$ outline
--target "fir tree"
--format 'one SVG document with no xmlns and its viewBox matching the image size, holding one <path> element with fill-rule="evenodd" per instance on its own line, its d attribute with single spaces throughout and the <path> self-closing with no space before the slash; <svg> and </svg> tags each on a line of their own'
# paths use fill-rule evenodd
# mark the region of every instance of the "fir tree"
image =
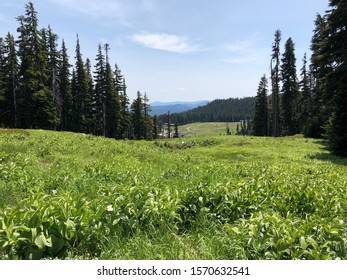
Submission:
<svg viewBox="0 0 347 280">
<path fill-rule="evenodd" d="M 6 84 L 6 77 L 5 73 L 6 69 L 5 58 L 5 47 L 3 38 L 0 37 L 0 126 L 6 126 L 9 121 L 8 102 L 5 92 Z"/>
<path fill-rule="evenodd" d="M 106 135 L 106 105 L 105 101 L 106 97 L 105 86 L 105 59 L 102 50 L 101 44 L 98 45 L 98 52 L 97 54 L 94 75 L 95 87 L 93 97 L 93 103 L 94 135 Z"/>
<path fill-rule="evenodd" d="M 301 133 L 305 131 L 305 128 L 307 123 L 310 116 L 312 102 L 311 97 L 310 75 L 310 73 L 308 73 L 307 67 L 307 63 L 306 52 L 304 55 L 303 61 L 303 65 L 301 69 L 301 80 L 299 84 L 300 88 L 299 103 L 299 112 L 298 116 L 299 132 Z"/>
<path fill-rule="evenodd" d="M 76 51 L 76 61 L 72 79 L 72 110 L 73 114 L 72 127 L 73 131 L 78 132 L 89 132 L 90 128 L 88 125 L 90 124 L 90 120 L 88 119 L 90 115 L 92 101 L 89 95 L 89 86 L 88 75 L 85 66 L 83 62 L 81 53 L 80 48 L 79 38 L 77 36 Z"/>
<path fill-rule="evenodd" d="M 136 140 L 144 139 L 145 123 L 144 111 L 143 110 L 144 107 L 142 95 L 140 91 L 139 92 L 138 90 L 136 99 L 132 102 L 131 107 L 131 120 L 132 126 L 133 138 Z"/>
<path fill-rule="evenodd" d="M 57 45 L 58 35 L 54 34 L 50 26 L 48 28 L 48 42 L 49 62 L 49 86 L 51 90 L 52 98 L 55 110 L 55 116 L 56 120 L 55 125 L 55 130 L 61 124 L 62 118 L 62 110 L 63 102 L 61 93 L 60 89 L 59 68 L 60 57 L 60 53 L 57 49 Z"/>
<path fill-rule="evenodd" d="M 326 122 L 331 111 L 331 96 L 327 96 L 327 75 L 331 70 L 330 62 L 328 60 L 328 52 L 329 54 L 327 38 L 329 30 L 326 16 L 317 15 L 315 22 L 315 29 L 314 29 L 310 47 L 312 52 L 310 70 L 313 79 L 312 96 L 312 104 L 310 112 L 310 117 L 305 128 L 305 136 L 310 137 L 322 137 L 325 132 L 325 128 Z"/>
<path fill-rule="evenodd" d="M 298 83 L 296 73 L 296 62 L 294 44 L 290 37 L 285 44 L 285 50 L 282 57 L 281 64 L 281 79 L 283 84 L 282 88 L 281 111 L 282 118 L 281 124 L 282 128 L 281 130 L 283 135 L 293 135 L 299 132 L 298 125 Z"/>
<path fill-rule="evenodd" d="M 45 39 L 45 33 L 38 30 L 38 23 L 37 14 L 31 1 L 26 6 L 25 16 L 21 16 L 17 18 L 21 26 L 17 30 L 20 34 L 18 44 L 18 54 L 21 63 L 19 69 L 20 85 L 18 101 L 19 121 L 19 126 L 25 128 L 42 128 L 49 129 L 53 128 L 56 121 L 54 110 L 53 98 L 51 92 L 48 87 L 48 58 Z"/>
<path fill-rule="evenodd" d="M 331 106 L 332 111 L 329 120 L 328 134 L 329 146 L 332 152 L 337 155 L 347 156 L 347 85 L 346 81 L 347 65 L 347 2 L 344 0 L 331 0 L 330 5 L 331 9 L 328 14 L 329 35 L 327 39 L 327 45 L 329 46 L 329 50 L 327 54 L 331 63 L 332 70 L 327 77 L 327 85 L 330 85 L 326 89 L 327 93 L 325 94 L 326 98 L 332 97 Z"/>
<path fill-rule="evenodd" d="M 59 65 L 58 75 L 59 83 L 59 91 L 61 95 L 61 118 L 60 129 L 65 130 L 72 130 L 72 110 L 71 105 L 72 107 L 71 83 L 70 76 L 71 76 L 70 71 L 71 66 L 69 62 L 69 58 L 67 52 L 67 48 L 63 39 L 61 50 L 61 59 Z"/>
<path fill-rule="evenodd" d="M 255 108 L 255 112 L 253 121 L 252 134 L 256 136 L 268 136 L 268 108 L 267 87 L 267 79 L 265 75 L 261 78 L 259 84 L 256 99 Z"/>
<path fill-rule="evenodd" d="M 118 138 L 129 138 L 130 136 L 130 121 L 131 123 L 129 108 L 129 103 L 130 105 L 129 99 L 127 95 L 126 89 L 126 85 L 124 77 L 122 75 L 122 85 L 120 89 L 118 89 L 119 96 L 120 100 L 120 114 L 121 120 L 120 118 L 119 134 Z M 117 67 L 116 65 L 116 70 L 114 71 L 117 71 Z M 117 73 L 116 75 L 116 81 L 117 79 Z"/>
<path fill-rule="evenodd" d="M 115 138 L 117 137 L 117 131 L 119 130 L 120 114 L 120 107 L 119 96 L 116 87 L 115 80 L 109 60 L 109 45 L 106 43 L 104 47 L 105 51 L 105 60 L 106 64 L 105 65 L 105 100 L 106 108 L 105 106 L 106 114 L 106 137 L 110 137 Z"/>
<path fill-rule="evenodd" d="M 271 111 L 272 115 L 271 124 L 271 131 L 272 131 L 271 135 L 276 137 L 280 135 L 281 131 L 280 130 L 280 106 L 279 108 L 280 100 L 280 92 L 279 88 L 280 76 L 279 70 L 280 66 L 280 51 L 281 31 L 276 29 L 275 35 L 275 39 L 272 47 L 271 68 L 272 95 L 271 96 Z"/>
</svg>

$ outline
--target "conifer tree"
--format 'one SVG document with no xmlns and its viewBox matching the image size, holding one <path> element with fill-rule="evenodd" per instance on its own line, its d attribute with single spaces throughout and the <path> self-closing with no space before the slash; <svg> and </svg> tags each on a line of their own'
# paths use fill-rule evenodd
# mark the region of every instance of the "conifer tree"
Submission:
<svg viewBox="0 0 347 280">
<path fill-rule="evenodd" d="M 97 54 L 94 75 L 95 87 L 93 96 L 94 124 L 94 135 L 106 135 L 106 101 L 105 82 L 106 84 L 105 77 L 105 59 L 102 50 L 101 44 L 98 45 L 98 52 Z"/>
<path fill-rule="evenodd" d="M 259 84 L 256 99 L 255 108 L 255 112 L 253 122 L 252 131 L 252 135 L 259 136 L 268 136 L 268 108 L 267 87 L 267 79 L 265 75 L 261 78 Z"/>
<path fill-rule="evenodd" d="M 118 108 L 117 117 L 118 118 L 117 125 L 117 133 L 116 138 L 120 139 L 129 137 L 129 129 L 130 121 L 129 108 L 128 110 L 129 105 L 129 101 L 126 92 L 126 86 L 125 81 L 120 69 L 116 63 L 115 65 L 114 76 L 116 95 L 117 93 L 117 110 Z"/>
<path fill-rule="evenodd" d="M 297 117 L 298 109 L 298 83 L 296 73 L 296 62 L 294 44 L 290 37 L 285 44 L 285 49 L 282 57 L 281 64 L 281 79 L 283 84 L 282 88 L 281 111 L 282 119 L 281 117 L 282 135 L 293 135 L 299 132 L 298 125 L 298 115 Z"/>
<path fill-rule="evenodd" d="M 69 62 L 69 58 L 67 52 L 67 48 L 63 39 L 61 50 L 61 59 L 59 65 L 58 75 L 59 83 L 59 91 L 61 95 L 61 108 L 62 106 L 61 114 L 61 118 L 60 129 L 65 130 L 72 130 L 72 114 L 73 114 L 71 106 L 72 106 L 71 84 L 70 75 L 71 77 L 70 70 L 71 66 Z"/>
<path fill-rule="evenodd" d="M 54 111 L 54 107 L 52 95 L 48 87 L 48 64 L 47 51 L 44 38 L 46 33 L 38 31 L 38 24 L 37 13 L 31 1 L 26 6 L 25 16 L 21 16 L 17 18 L 21 26 L 17 30 L 19 33 L 18 53 L 20 61 L 19 74 L 20 79 L 19 100 L 20 101 L 18 105 L 20 121 L 19 126 L 25 128 L 42 128 L 49 129 L 53 128 L 56 121 Z"/>
<path fill-rule="evenodd" d="M 271 68 L 271 83 L 272 87 L 271 100 L 271 112 L 272 116 L 271 121 L 271 136 L 277 137 L 281 135 L 280 126 L 280 106 L 279 108 L 280 100 L 280 94 L 279 96 L 280 91 L 279 87 L 280 77 L 280 51 L 281 31 L 276 29 L 275 35 L 275 39 L 272 47 Z"/>
<path fill-rule="evenodd" d="M 109 58 L 109 45 L 105 43 L 104 47 L 105 51 L 105 86 L 106 108 L 105 106 L 106 112 L 106 137 L 117 138 L 117 133 L 119 129 L 120 115 L 120 105 L 118 93 L 116 89 L 116 84 L 115 80 L 110 63 Z"/>
<path fill-rule="evenodd" d="M 330 58 L 328 59 L 332 68 L 327 77 L 327 84 L 325 98 L 332 97 L 331 106 L 332 111 L 329 118 L 328 137 L 330 150 L 336 155 L 347 156 L 347 85 L 346 81 L 347 65 L 347 2 L 344 0 L 331 0 L 330 5 L 331 9 L 328 13 L 329 36 L 327 38 L 328 53 L 326 55 Z"/>
<path fill-rule="evenodd" d="M 55 110 L 55 116 L 56 120 L 55 125 L 56 130 L 60 124 L 62 120 L 62 110 L 63 102 L 61 93 L 60 89 L 59 68 L 60 57 L 60 53 L 57 49 L 57 45 L 58 35 L 54 33 L 49 25 L 47 33 L 48 38 L 48 44 L 47 42 L 49 57 L 49 87 L 51 91 L 52 97 L 53 102 Z"/>
<path fill-rule="evenodd" d="M 311 101 L 311 97 L 310 75 L 310 74 L 307 69 L 307 61 L 306 52 L 304 55 L 303 61 L 303 65 L 301 69 L 301 80 L 299 84 L 300 88 L 298 117 L 299 131 L 301 133 L 305 131 L 305 128 L 309 118 L 310 116 L 312 99 Z"/>
<path fill-rule="evenodd" d="M 87 126 L 91 123 L 90 122 L 89 118 L 90 114 L 92 101 L 89 95 L 89 86 L 88 75 L 85 66 L 83 62 L 82 55 L 80 49 L 79 39 L 77 36 L 76 51 L 76 61 L 72 79 L 72 108 L 73 116 L 72 127 L 73 131 L 78 132 L 89 132 L 91 128 Z"/>
<path fill-rule="evenodd" d="M 139 140 L 144 139 L 145 122 L 144 111 L 143 112 L 144 107 L 142 95 L 140 91 L 137 91 L 137 96 L 134 100 L 131 105 L 131 120 L 133 137 L 135 140 Z"/>
<path fill-rule="evenodd" d="M 328 23 L 326 17 L 318 14 L 315 20 L 315 29 L 314 29 L 310 47 L 312 52 L 310 70 L 313 79 L 312 98 L 312 104 L 310 112 L 310 117 L 305 128 L 305 136 L 310 137 L 324 137 L 326 123 L 331 111 L 331 96 L 327 96 L 327 75 L 331 70 L 331 66 L 328 60 L 328 44 L 327 39 L 329 35 Z"/>
<path fill-rule="evenodd" d="M 122 75 L 122 84 L 120 89 L 118 89 L 119 96 L 120 100 L 120 115 L 121 119 L 120 120 L 119 133 L 118 138 L 129 138 L 130 136 L 130 126 L 131 122 L 129 108 L 129 104 L 130 104 L 128 96 L 127 97 L 126 85 L 124 77 Z M 116 64 L 116 68 L 115 72 L 116 72 L 118 68 Z M 116 75 L 116 81 L 117 79 L 117 73 Z"/>
<path fill-rule="evenodd" d="M 7 97 L 5 92 L 6 82 L 6 77 L 5 73 L 6 69 L 5 58 L 5 48 L 4 41 L 2 37 L 0 37 L 0 126 L 7 126 L 9 116 L 8 107 L 8 102 Z"/>
<path fill-rule="evenodd" d="M 92 76 L 91 63 L 89 58 L 87 58 L 86 61 L 85 66 L 87 77 L 88 90 L 87 93 L 87 101 L 85 110 L 86 114 L 86 125 L 88 133 L 93 133 L 93 103 L 94 85 L 94 81 Z"/>
<path fill-rule="evenodd" d="M 6 126 L 11 127 L 18 127 L 18 101 L 17 97 L 18 81 L 18 71 L 19 65 L 17 57 L 17 53 L 15 40 L 12 34 L 8 33 L 5 39 L 5 69 L 4 67 L 5 86 L 4 91 L 6 103 L 6 110 L 3 112 L 6 114 L 5 118 L 6 118 L 5 122 Z"/>
<path fill-rule="evenodd" d="M 143 98 L 143 106 L 144 124 L 144 139 L 149 140 L 151 140 L 153 135 L 152 134 L 152 120 L 149 114 L 149 113 L 151 110 L 149 103 L 149 100 L 146 92 L 145 91 Z"/>
</svg>

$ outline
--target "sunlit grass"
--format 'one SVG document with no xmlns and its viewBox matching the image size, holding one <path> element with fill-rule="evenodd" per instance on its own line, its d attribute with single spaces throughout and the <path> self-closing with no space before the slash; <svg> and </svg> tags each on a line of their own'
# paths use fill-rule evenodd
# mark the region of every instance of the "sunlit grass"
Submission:
<svg viewBox="0 0 347 280">
<path fill-rule="evenodd" d="M 329 155 L 322 142 L 297 136 L 282 138 L 270 138 L 235 136 L 200 136 L 176 139 L 163 139 L 155 141 L 119 141 L 89 135 L 61 132 L 32 130 L 0 134 L 0 258 L 20 259 L 49 257 L 54 258 L 152 259 L 346 259 L 347 233 L 347 160 Z"/>
</svg>

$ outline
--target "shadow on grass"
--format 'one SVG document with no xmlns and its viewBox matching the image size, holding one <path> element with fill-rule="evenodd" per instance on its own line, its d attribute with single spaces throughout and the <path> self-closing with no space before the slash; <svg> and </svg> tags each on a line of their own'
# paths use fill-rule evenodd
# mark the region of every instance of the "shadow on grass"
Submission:
<svg viewBox="0 0 347 280">
<path fill-rule="evenodd" d="M 309 156 L 310 159 L 314 159 L 324 161 L 328 161 L 335 164 L 340 165 L 347 166 L 347 158 L 334 155 L 325 153 L 317 153 L 317 154 Z"/>
<path fill-rule="evenodd" d="M 310 159 L 314 159 L 324 161 L 328 161 L 335 164 L 340 165 L 347 166 L 347 157 L 343 157 L 331 154 L 329 149 L 327 141 L 323 139 L 319 139 L 314 142 L 322 146 L 321 148 L 322 152 L 314 155 L 309 156 Z"/>
</svg>

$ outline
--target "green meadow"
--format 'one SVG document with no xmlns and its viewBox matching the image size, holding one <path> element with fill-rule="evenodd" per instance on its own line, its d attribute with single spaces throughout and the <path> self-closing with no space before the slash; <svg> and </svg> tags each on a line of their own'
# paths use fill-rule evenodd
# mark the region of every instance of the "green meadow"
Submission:
<svg viewBox="0 0 347 280">
<path fill-rule="evenodd" d="M 82 134 L 36 130 L 0 130 L 0 259 L 343 259 L 347 259 L 347 160 L 328 154 L 322 141 L 304 138 L 300 135 L 282 138 L 264 138 L 236 136 L 225 136 L 226 126 L 225 122 L 218 132 L 196 132 L 185 138 L 150 141 L 120 141 Z M 190 131 L 199 131 L 199 127 L 190 126 Z"/>
</svg>

